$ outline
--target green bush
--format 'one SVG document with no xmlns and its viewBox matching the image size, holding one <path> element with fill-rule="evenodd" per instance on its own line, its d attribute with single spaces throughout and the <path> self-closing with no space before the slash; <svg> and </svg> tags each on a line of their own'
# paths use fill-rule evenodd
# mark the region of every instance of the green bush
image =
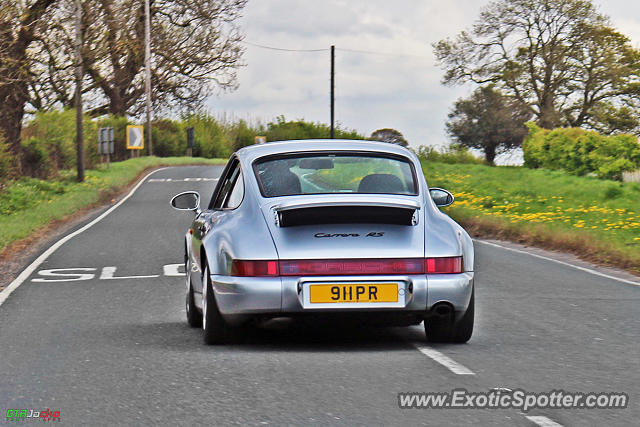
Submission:
<svg viewBox="0 0 640 427">
<path fill-rule="evenodd" d="M 48 150 L 45 143 L 36 137 L 31 137 L 22 144 L 23 153 L 22 162 L 23 171 L 25 175 L 40 178 L 47 178 L 51 176 L 55 170 L 57 170 L 55 163 L 50 159 Z"/>
<path fill-rule="evenodd" d="M 321 139 L 330 137 L 330 126 L 326 124 L 307 122 L 303 120 L 292 121 L 288 121 L 281 115 L 276 118 L 275 122 L 269 122 L 266 127 L 265 131 L 265 135 L 268 141 L 298 140 L 311 139 Z M 334 131 L 335 138 L 342 139 L 367 139 L 362 135 L 358 134 L 356 130 L 350 130 L 342 129 L 338 126 Z"/>
<path fill-rule="evenodd" d="M 153 151 L 154 155 L 161 157 L 178 156 L 185 155 L 187 150 L 186 131 L 180 122 L 167 119 L 156 120 L 152 124 L 152 133 Z"/>
<path fill-rule="evenodd" d="M 208 158 L 226 158 L 230 156 L 231 152 L 231 142 L 229 138 L 226 134 L 224 126 L 209 113 L 198 112 L 184 117 L 182 121 L 184 128 L 193 127 L 194 131 L 195 141 L 193 155 Z M 186 129 L 183 138 L 184 138 L 186 148 Z"/>
<path fill-rule="evenodd" d="M 35 117 L 25 126 L 22 132 L 24 156 L 23 160 L 24 166 L 24 174 L 36 177 L 44 177 L 55 175 L 58 170 L 76 167 L 76 138 L 75 109 L 60 111 L 43 111 L 36 113 Z M 97 125 L 89 116 L 85 115 L 83 124 L 84 132 L 85 158 L 85 167 L 92 168 L 97 157 Z"/>
<path fill-rule="evenodd" d="M 475 156 L 464 146 L 457 144 L 450 144 L 447 148 L 440 149 L 430 146 L 421 146 L 415 151 L 417 156 L 424 161 L 440 162 L 450 164 L 460 163 L 471 164 L 483 164 L 484 160 Z"/>
<path fill-rule="evenodd" d="M 229 128 L 229 133 L 231 137 L 232 143 L 232 150 L 235 151 L 239 150 L 241 148 L 254 144 L 255 136 L 256 136 L 263 131 L 262 127 L 254 128 L 249 127 L 246 121 L 241 119 L 237 122 L 232 124 Z"/>
<path fill-rule="evenodd" d="M 534 123 L 527 123 L 530 132 L 523 142 L 524 165 L 530 168 L 541 168 L 563 170 L 578 176 L 594 173 L 598 178 L 621 180 L 622 173 L 640 168 L 640 144 L 635 136 L 625 134 L 606 136 L 594 131 L 585 130 L 577 128 L 562 128 L 551 130 L 542 129 Z"/>
</svg>

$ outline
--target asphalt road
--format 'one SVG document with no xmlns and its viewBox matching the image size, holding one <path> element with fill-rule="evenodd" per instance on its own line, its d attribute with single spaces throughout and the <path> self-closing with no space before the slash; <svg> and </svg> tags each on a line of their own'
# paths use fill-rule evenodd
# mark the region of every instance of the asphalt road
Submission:
<svg viewBox="0 0 640 427">
<path fill-rule="evenodd" d="M 409 425 L 545 425 L 637 425 L 640 418 L 640 287 L 598 276 L 550 261 L 477 242 L 476 329 L 468 345 L 426 345 L 422 327 L 401 328 L 325 327 L 312 328 L 280 321 L 248 332 L 242 340 L 225 346 L 204 346 L 200 330 L 188 328 L 184 313 L 184 288 L 179 265 L 183 258 L 183 235 L 193 215 L 172 210 L 167 202 L 173 194 L 191 189 L 198 190 L 208 201 L 221 167 L 183 167 L 158 170 L 124 203 L 92 227 L 63 244 L 0 306 L 0 409 L 59 410 L 61 423 L 71 425 Z M 398 392 L 446 392 L 461 388 L 478 392 L 499 387 L 540 393 L 560 389 L 570 392 L 626 392 L 630 398 L 627 409 L 533 409 L 527 412 L 515 409 L 399 409 Z"/>
</svg>

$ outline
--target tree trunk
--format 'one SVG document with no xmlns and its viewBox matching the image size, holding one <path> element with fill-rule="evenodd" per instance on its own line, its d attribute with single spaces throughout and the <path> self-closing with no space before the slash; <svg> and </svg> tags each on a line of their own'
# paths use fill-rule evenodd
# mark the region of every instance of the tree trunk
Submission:
<svg viewBox="0 0 640 427">
<path fill-rule="evenodd" d="M 540 108 L 540 114 L 536 124 L 545 129 L 553 129 L 560 126 L 560 123 L 558 119 L 558 114 L 553 104 L 553 98 L 550 96 L 546 96 L 541 103 Z"/>
<path fill-rule="evenodd" d="M 22 174 L 22 154 L 21 137 L 22 123 L 25 105 L 28 100 L 28 95 L 26 82 L 11 82 L 0 86 L 0 133 L 5 139 L 13 156 L 16 173 Z"/>
<path fill-rule="evenodd" d="M 487 146 L 484 148 L 485 160 L 489 165 L 494 166 L 494 160 L 496 156 L 496 147 L 494 146 Z"/>
</svg>

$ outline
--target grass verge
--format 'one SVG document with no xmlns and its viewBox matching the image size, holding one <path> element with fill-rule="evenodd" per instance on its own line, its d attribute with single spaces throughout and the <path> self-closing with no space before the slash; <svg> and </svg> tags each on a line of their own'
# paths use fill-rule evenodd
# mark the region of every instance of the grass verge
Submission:
<svg viewBox="0 0 640 427">
<path fill-rule="evenodd" d="M 152 156 L 130 159 L 122 162 L 112 163 L 109 168 L 103 167 L 93 170 L 86 170 L 86 181 L 82 183 L 75 182 L 75 170 L 62 171 L 56 180 L 42 180 L 30 178 L 24 178 L 9 183 L 0 194 L 0 260 L 6 258 L 36 239 L 54 226 L 59 224 L 72 216 L 89 209 L 112 198 L 124 190 L 143 173 L 149 169 L 162 166 L 173 166 L 195 164 L 226 164 L 226 159 L 209 159 L 185 157 L 174 157 L 160 158 Z"/>
<path fill-rule="evenodd" d="M 429 185 L 446 188 L 454 194 L 456 202 L 444 210 L 475 236 L 499 238 L 549 249 L 570 252 L 586 260 L 605 265 L 619 267 L 640 275 L 640 183 L 622 183 L 588 177 L 575 177 L 559 171 L 535 170 L 519 167 L 491 167 L 483 165 L 438 163 L 425 161 L 422 166 Z"/>
</svg>

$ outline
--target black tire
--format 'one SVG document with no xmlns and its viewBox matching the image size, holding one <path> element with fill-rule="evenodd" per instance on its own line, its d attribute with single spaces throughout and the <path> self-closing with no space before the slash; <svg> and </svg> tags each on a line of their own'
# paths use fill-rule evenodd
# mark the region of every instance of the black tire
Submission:
<svg viewBox="0 0 640 427">
<path fill-rule="evenodd" d="M 186 277 L 186 299 L 185 303 L 187 322 L 189 326 L 193 328 L 197 328 L 202 327 L 202 315 L 199 311 L 195 305 L 195 301 L 193 289 L 191 284 L 190 275 L 190 263 L 187 259 L 185 263 Z"/>
<path fill-rule="evenodd" d="M 186 312 L 187 322 L 190 327 L 194 328 L 198 328 L 202 327 L 203 319 L 202 315 L 195 306 L 193 290 L 190 288 L 186 296 Z"/>
<path fill-rule="evenodd" d="M 205 266 L 203 273 L 203 311 L 202 315 L 203 323 L 203 335 L 205 344 L 211 345 L 224 343 L 225 339 L 228 334 L 228 326 L 220 313 L 216 302 L 208 270 L 208 266 Z"/>
<path fill-rule="evenodd" d="M 440 316 L 434 317 L 425 320 L 424 324 L 427 341 L 437 343 L 450 342 L 453 329 L 453 321 L 452 316 Z"/>
<path fill-rule="evenodd" d="M 436 317 L 425 320 L 425 330 L 427 341 L 431 342 L 446 343 L 466 343 L 472 336 L 474 321 L 474 289 L 472 292 L 468 307 L 464 314 L 458 321 L 454 321 L 453 316 Z"/>
<path fill-rule="evenodd" d="M 468 342 L 471 337 L 473 332 L 474 322 L 474 309 L 475 305 L 474 298 L 474 290 L 472 290 L 472 293 L 467 310 L 466 310 L 464 315 L 455 323 L 452 339 L 451 341 L 455 343 L 464 343 Z"/>
</svg>

